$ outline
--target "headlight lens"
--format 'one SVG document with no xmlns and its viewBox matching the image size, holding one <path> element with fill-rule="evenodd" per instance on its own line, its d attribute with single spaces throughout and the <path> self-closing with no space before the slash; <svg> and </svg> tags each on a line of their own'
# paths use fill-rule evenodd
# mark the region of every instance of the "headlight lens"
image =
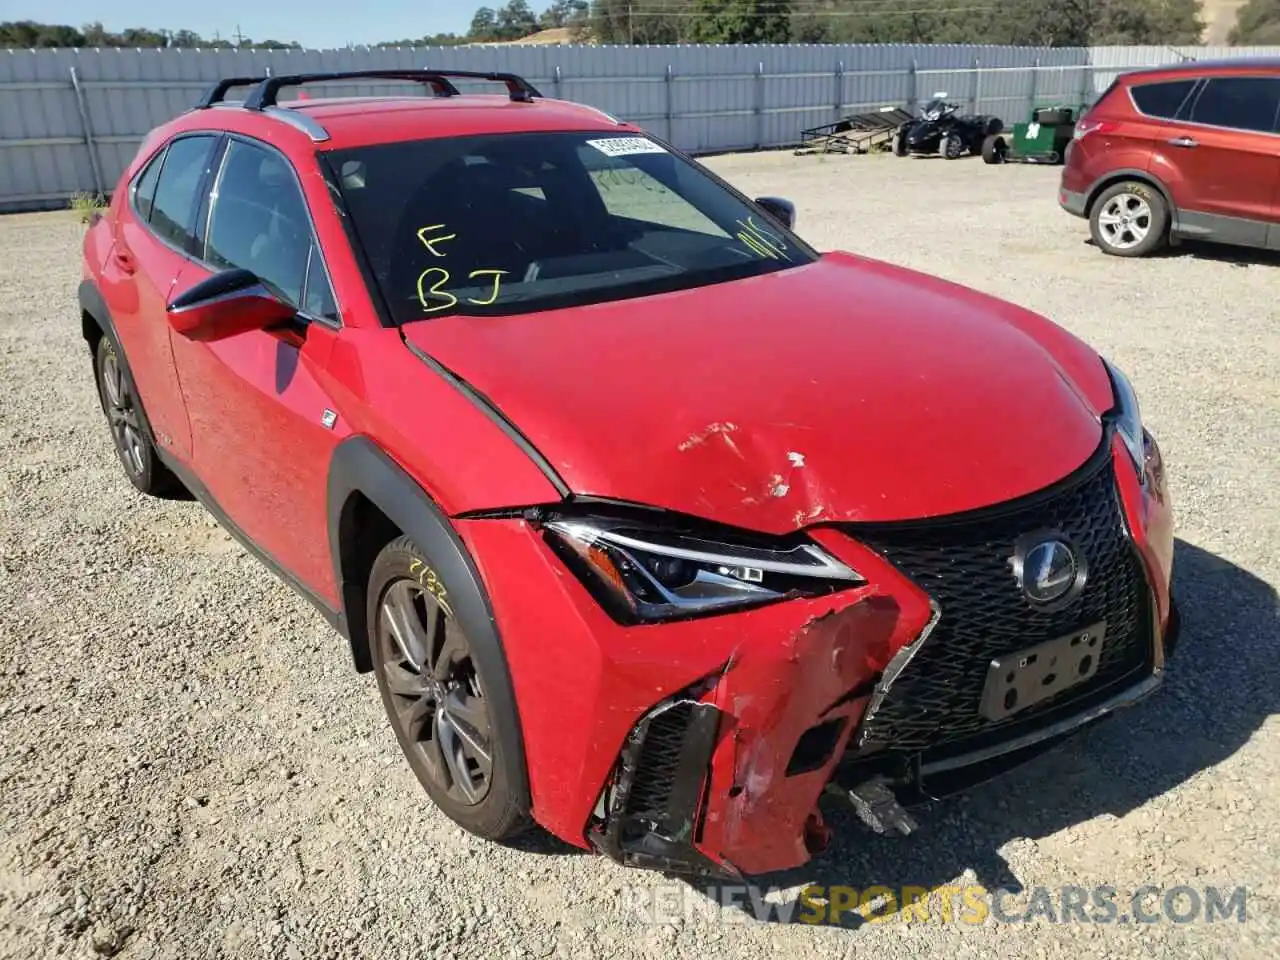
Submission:
<svg viewBox="0 0 1280 960">
<path fill-rule="evenodd" d="M 1145 447 L 1143 426 L 1137 396 L 1129 380 L 1119 369 L 1104 361 L 1113 386 L 1115 406 L 1111 414 L 1111 419 L 1130 454 L 1140 477 L 1145 481 Z"/>
<path fill-rule="evenodd" d="M 865 582 L 857 572 L 809 541 L 772 545 L 745 535 L 740 540 L 667 530 L 629 520 L 560 518 L 545 522 L 544 529 L 549 543 L 615 619 L 625 623 L 671 620 L 752 606 L 792 596 L 820 595 Z"/>
</svg>

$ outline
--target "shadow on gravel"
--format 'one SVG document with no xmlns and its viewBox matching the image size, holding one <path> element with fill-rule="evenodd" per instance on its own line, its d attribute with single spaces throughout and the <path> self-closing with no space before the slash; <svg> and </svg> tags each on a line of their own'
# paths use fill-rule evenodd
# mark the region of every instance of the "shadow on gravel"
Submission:
<svg viewBox="0 0 1280 960">
<path fill-rule="evenodd" d="M 1182 635 L 1161 689 L 1145 701 L 1098 724 L 1028 764 L 957 797 L 914 811 L 921 828 L 908 838 L 889 839 L 873 834 L 844 809 L 823 810 L 834 837 L 828 850 L 801 869 L 749 879 L 763 890 L 804 885 L 933 889 L 953 883 L 969 868 L 985 889 L 1024 890 L 998 849 L 1016 838 L 1041 838 L 1106 813 L 1121 816 L 1233 755 L 1271 715 L 1280 712 L 1280 617 L 1275 589 L 1252 574 L 1180 539 L 1176 546 L 1174 589 L 1182 618 Z M 730 891 L 694 881 L 693 886 L 719 903 L 742 903 L 742 892 L 727 900 Z M 807 912 L 802 909 L 773 911 L 772 922 L 795 922 Z M 855 927 L 866 921 L 849 912 L 842 925 Z"/>
<path fill-rule="evenodd" d="M 1176 245 L 1170 245 L 1152 256 L 1159 259 L 1169 259 L 1188 258 L 1222 263 L 1243 268 L 1252 266 L 1271 267 L 1280 267 L 1280 251 L 1276 251 L 1191 240 L 1183 240 Z M 1096 250 L 1097 246 L 1090 237 L 1083 242 Z"/>
</svg>

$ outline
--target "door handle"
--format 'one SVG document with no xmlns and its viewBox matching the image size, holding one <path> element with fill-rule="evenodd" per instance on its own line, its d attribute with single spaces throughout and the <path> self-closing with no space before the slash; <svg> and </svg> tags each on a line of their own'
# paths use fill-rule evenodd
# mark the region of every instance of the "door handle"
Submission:
<svg viewBox="0 0 1280 960">
<path fill-rule="evenodd" d="M 1198 141 L 1191 137 L 1185 136 L 1170 138 L 1167 142 L 1173 146 L 1185 148 L 1193 148 L 1198 146 Z"/>
<path fill-rule="evenodd" d="M 137 268 L 137 263 L 131 251 L 117 243 L 113 249 L 112 256 L 115 262 L 120 269 L 127 274 L 133 274 Z"/>
</svg>

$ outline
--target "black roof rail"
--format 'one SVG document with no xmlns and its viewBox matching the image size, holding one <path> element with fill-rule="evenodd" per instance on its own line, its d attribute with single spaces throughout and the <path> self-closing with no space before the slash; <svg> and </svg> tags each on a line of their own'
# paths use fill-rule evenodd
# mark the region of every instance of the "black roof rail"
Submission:
<svg viewBox="0 0 1280 960">
<path fill-rule="evenodd" d="M 223 101 L 227 92 L 232 88 L 239 86 L 250 86 L 258 84 L 268 78 L 264 76 L 254 76 L 252 77 L 231 77 L 222 79 L 210 87 L 195 105 L 195 109 L 205 109 L 210 107 L 214 104 Z"/>
<path fill-rule="evenodd" d="M 418 69 L 414 70 L 371 70 L 275 76 L 261 79 L 242 104 L 246 109 L 259 110 L 276 105 L 281 88 L 323 81 L 370 79 L 417 82 L 431 84 L 439 96 L 457 96 L 459 92 L 449 79 L 469 79 L 505 83 L 512 101 L 529 102 L 542 95 L 525 78 L 509 73 Z"/>
</svg>

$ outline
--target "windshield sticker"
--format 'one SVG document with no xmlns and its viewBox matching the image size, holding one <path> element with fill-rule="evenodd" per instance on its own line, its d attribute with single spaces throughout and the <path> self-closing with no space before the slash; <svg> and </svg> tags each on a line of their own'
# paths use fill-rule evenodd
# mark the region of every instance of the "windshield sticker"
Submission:
<svg viewBox="0 0 1280 960">
<path fill-rule="evenodd" d="M 642 154 L 662 154 L 667 152 L 662 146 L 644 137 L 618 137 L 586 141 L 588 145 L 609 157 L 618 157 Z"/>
<path fill-rule="evenodd" d="M 782 237 L 758 225 L 752 216 L 745 221 L 739 219 L 736 224 L 741 228 L 736 236 L 748 248 L 763 258 L 791 260 L 787 252 L 788 248 Z"/>
</svg>

